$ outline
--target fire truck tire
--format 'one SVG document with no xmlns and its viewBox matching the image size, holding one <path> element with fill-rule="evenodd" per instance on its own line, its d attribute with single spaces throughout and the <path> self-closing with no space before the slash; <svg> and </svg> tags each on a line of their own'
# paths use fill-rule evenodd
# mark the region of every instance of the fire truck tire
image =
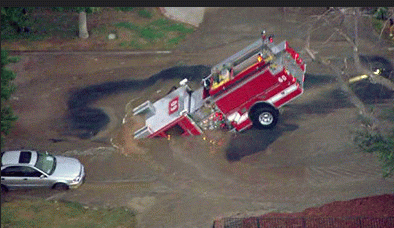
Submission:
<svg viewBox="0 0 394 228">
<path fill-rule="evenodd" d="M 274 108 L 268 107 L 262 107 L 253 111 L 251 115 L 251 119 L 253 123 L 254 126 L 258 129 L 270 129 L 274 127 L 277 123 L 279 115 L 279 113 Z"/>
</svg>

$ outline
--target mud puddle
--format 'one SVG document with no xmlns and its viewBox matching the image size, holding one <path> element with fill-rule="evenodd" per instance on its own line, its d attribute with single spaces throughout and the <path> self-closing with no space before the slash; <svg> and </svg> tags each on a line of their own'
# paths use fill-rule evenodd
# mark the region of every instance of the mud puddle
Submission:
<svg viewBox="0 0 394 228">
<path fill-rule="evenodd" d="M 110 119 L 103 110 L 90 106 L 95 102 L 108 96 L 129 91 L 139 91 L 153 85 L 158 82 L 162 81 L 178 79 L 181 80 L 185 78 L 195 83 L 200 81 L 204 77 L 208 75 L 210 71 L 209 67 L 198 65 L 200 66 L 187 66 L 173 67 L 162 71 L 144 80 L 128 80 L 113 82 L 108 82 L 79 89 L 72 92 L 68 101 L 68 113 L 67 120 L 69 127 L 68 134 L 74 134 L 83 139 L 88 139 L 95 135 L 109 123 Z"/>
<path fill-rule="evenodd" d="M 390 61 L 384 57 L 380 56 L 360 56 L 360 59 L 362 62 L 369 70 L 374 71 L 378 69 L 380 70 L 380 75 L 384 77 L 394 79 L 394 70 L 392 65 Z"/>
<path fill-rule="evenodd" d="M 371 104 L 383 103 L 387 102 L 387 101 L 392 103 L 394 100 L 394 91 L 390 90 L 384 86 L 376 83 L 374 84 L 367 80 L 362 80 L 364 81 L 359 81 L 355 83 L 350 86 L 351 88 L 355 93 L 364 103 Z"/>
</svg>

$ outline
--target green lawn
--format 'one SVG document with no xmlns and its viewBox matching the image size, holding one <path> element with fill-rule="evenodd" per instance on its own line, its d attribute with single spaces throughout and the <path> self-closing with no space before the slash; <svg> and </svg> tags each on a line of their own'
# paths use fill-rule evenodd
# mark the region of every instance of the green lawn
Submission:
<svg viewBox="0 0 394 228">
<path fill-rule="evenodd" d="M 12 50 L 76 50 L 84 49 L 105 50 L 124 49 L 131 50 L 135 49 L 152 50 L 172 49 L 196 29 L 193 26 L 171 20 L 166 18 L 159 12 L 158 8 L 141 8 L 123 7 L 114 8 L 107 7 L 99 9 L 95 12 L 87 15 L 89 38 L 84 40 L 78 38 L 78 13 L 71 11 L 57 11 L 50 8 L 42 8 L 34 9 L 29 13 L 25 23 L 29 31 L 17 32 L 15 28 L 7 23 L 2 25 L 1 36 L 2 47 Z"/>
<path fill-rule="evenodd" d="M 65 202 L 38 200 L 16 200 L 16 199 L 9 202 L 2 202 L 1 207 L 1 227 L 35 227 L 39 228 L 52 227 L 71 227 L 75 228 L 84 227 L 84 228 L 91 227 L 136 227 L 135 213 L 129 209 L 121 207 L 115 208 L 89 208 L 75 202 Z"/>
</svg>

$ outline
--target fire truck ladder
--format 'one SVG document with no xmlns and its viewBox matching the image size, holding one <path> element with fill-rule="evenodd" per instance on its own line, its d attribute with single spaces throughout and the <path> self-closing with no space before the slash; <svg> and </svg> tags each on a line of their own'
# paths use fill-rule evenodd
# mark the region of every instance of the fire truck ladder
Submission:
<svg viewBox="0 0 394 228">
<path fill-rule="evenodd" d="M 150 118 L 149 117 L 154 115 L 155 113 L 155 109 L 152 104 L 149 100 L 145 102 L 137 107 L 133 109 L 133 114 L 134 116 L 140 114 L 146 114 L 146 118 Z M 134 138 L 138 139 L 139 138 L 144 138 L 148 136 L 153 132 L 149 127 L 145 125 L 145 126 L 135 132 L 134 133 Z"/>
</svg>

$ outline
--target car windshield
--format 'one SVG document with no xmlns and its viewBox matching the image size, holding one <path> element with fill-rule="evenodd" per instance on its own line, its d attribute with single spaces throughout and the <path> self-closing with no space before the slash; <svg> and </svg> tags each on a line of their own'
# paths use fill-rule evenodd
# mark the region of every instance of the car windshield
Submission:
<svg viewBox="0 0 394 228">
<path fill-rule="evenodd" d="M 50 175 L 54 172 L 56 165 L 56 159 L 55 157 L 48 154 L 41 153 L 37 153 L 37 161 L 35 165 L 37 168 Z"/>
</svg>

